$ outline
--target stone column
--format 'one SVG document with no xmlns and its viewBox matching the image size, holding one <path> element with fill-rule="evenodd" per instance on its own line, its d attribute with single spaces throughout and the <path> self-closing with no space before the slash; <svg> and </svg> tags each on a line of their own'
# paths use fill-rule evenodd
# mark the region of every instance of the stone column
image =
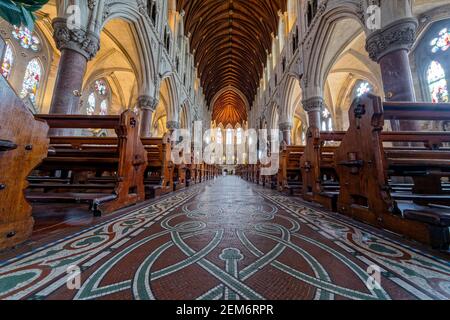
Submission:
<svg viewBox="0 0 450 320">
<path fill-rule="evenodd" d="M 151 138 L 152 121 L 153 113 L 158 105 L 158 100 L 152 97 L 145 95 L 143 95 L 138 98 L 138 108 L 142 111 L 141 124 L 141 138 Z"/>
<path fill-rule="evenodd" d="M 288 122 L 287 122 L 279 124 L 279 127 L 283 134 L 283 140 L 286 144 L 287 145 L 291 145 L 291 139 L 292 123 Z"/>
<path fill-rule="evenodd" d="M 302 104 L 305 111 L 307 112 L 309 121 L 309 127 L 315 127 L 320 129 L 321 127 L 321 113 L 324 103 L 324 101 L 322 97 L 312 97 L 314 98 L 310 98 L 303 100 Z"/>
<path fill-rule="evenodd" d="M 180 123 L 177 121 L 168 121 L 166 125 L 167 129 L 171 132 L 172 132 L 177 129 L 180 129 Z"/>
<path fill-rule="evenodd" d="M 166 125 L 167 128 L 170 135 L 171 136 L 175 130 L 180 129 L 180 123 L 177 121 L 168 121 Z M 175 143 L 175 141 L 172 141 L 172 143 Z M 178 141 L 178 138 L 177 139 Z"/>
<path fill-rule="evenodd" d="M 416 18 L 404 18 L 390 24 L 384 28 L 376 31 L 367 37 L 366 49 L 371 59 L 380 64 L 385 95 L 387 101 L 416 101 L 412 74 L 410 66 L 408 54 L 412 47 L 415 41 L 418 24 Z M 402 121 L 401 124 L 393 123 L 394 128 L 400 130 L 416 130 L 417 126 L 415 122 Z"/>
<path fill-rule="evenodd" d="M 57 18 L 53 20 L 54 34 L 54 39 L 57 47 L 61 52 L 61 56 L 50 111 L 51 114 L 70 114 L 78 112 L 79 103 L 87 62 L 95 56 L 99 49 L 100 41 L 98 37 L 81 29 L 76 29 L 70 30 L 67 25 L 66 19 L 61 18 Z"/>
</svg>

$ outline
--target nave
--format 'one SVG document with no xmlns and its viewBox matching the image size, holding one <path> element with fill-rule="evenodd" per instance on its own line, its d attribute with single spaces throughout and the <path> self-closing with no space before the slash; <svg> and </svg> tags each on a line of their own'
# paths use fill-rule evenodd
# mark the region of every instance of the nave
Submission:
<svg viewBox="0 0 450 320">
<path fill-rule="evenodd" d="M 235 176 L 226 176 L 150 201 L 140 207 L 99 218 L 88 228 L 84 227 L 58 238 L 41 238 L 33 244 L 33 250 L 9 260 L 0 257 L 0 299 L 126 299 L 246 300 L 273 299 L 318 299 L 322 300 L 361 299 L 450 299 L 450 267 L 447 261 L 437 253 L 387 234 L 305 204 L 297 197 L 289 197 L 245 181 Z M 369 285 L 369 266 L 378 266 L 381 272 L 380 287 Z M 68 281 L 68 272 L 74 271 L 74 266 L 79 266 L 81 273 L 79 290 L 75 282 Z"/>
</svg>

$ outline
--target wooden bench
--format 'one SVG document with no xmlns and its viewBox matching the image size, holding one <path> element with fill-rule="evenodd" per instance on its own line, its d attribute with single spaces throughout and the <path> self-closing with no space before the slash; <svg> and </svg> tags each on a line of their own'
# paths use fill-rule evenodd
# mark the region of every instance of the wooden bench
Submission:
<svg viewBox="0 0 450 320">
<path fill-rule="evenodd" d="M 88 203 L 95 216 L 110 213 L 135 204 L 145 200 L 144 175 L 147 165 L 147 159 L 145 150 L 140 140 L 139 135 L 137 115 L 133 111 L 129 110 L 118 116 L 49 115 L 38 115 L 34 118 L 47 122 L 51 129 L 113 129 L 118 137 L 76 137 L 54 136 L 50 137 L 50 145 L 52 150 L 38 168 L 41 173 L 48 173 L 49 177 L 55 177 L 57 172 L 66 172 L 70 179 L 70 183 L 51 182 L 48 177 L 42 180 L 35 176 L 30 178 L 33 183 L 26 194 L 30 202 L 67 202 Z"/>
<path fill-rule="evenodd" d="M 287 192 L 291 195 L 297 195 L 301 194 L 302 190 L 302 176 L 300 168 L 300 160 L 305 150 L 305 146 L 284 146 L 281 151 L 280 158 L 280 163 L 278 175 L 278 189 L 283 192 Z"/>
<path fill-rule="evenodd" d="M 147 153 L 147 159 L 148 163 L 145 173 L 144 181 L 146 194 L 146 198 L 149 199 L 161 196 L 169 193 L 174 190 L 173 174 L 174 166 L 171 160 L 171 146 L 168 135 L 162 138 L 145 138 L 141 139 L 143 145 Z"/>
<path fill-rule="evenodd" d="M 194 144 L 192 144 L 191 146 L 190 159 L 190 163 L 186 165 L 185 166 L 185 179 L 186 187 L 189 187 L 198 183 L 198 166 L 195 162 L 195 152 Z"/>
<path fill-rule="evenodd" d="M 175 169 L 174 167 L 173 175 L 174 191 L 182 190 L 182 189 L 186 188 L 186 175 L 187 165 L 183 163 L 181 164 L 175 164 Z M 181 150 L 179 154 L 180 159 L 184 159 L 184 150 Z"/>
<path fill-rule="evenodd" d="M 251 176 L 251 182 L 252 182 L 259 185 L 261 180 L 260 181 L 261 175 L 261 164 L 259 160 L 258 163 L 253 165 L 251 165 L 251 171 L 252 169 Z"/>
<path fill-rule="evenodd" d="M 307 141 L 304 153 L 300 161 L 303 188 L 302 193 L 304 200 L 321 204 L 325 208 L 333 211 L 337 211 L 337 200 L 339 193 L 339 183 L 336 171 L 335 160 L 335 152 L 338 146 L 326 146 L 329 142 L 337 143 L 343 140 L 344 133 L 338 132 L 320 132 L 319 128 L 310 127 L 307 133 Z"/>
<path fill-rule="evenodd" d="M 49 141 L 47 136 L 49 128 L 45 122 L 33 119 L 34 117 L 4 78 L 0 76 L 0 162 L 0 249 L 10 248 L 28 239 L 32 232 L 34 224 L 32 216 L 32 208 L 24 196 L 24 191 L 28 185 L 27 177 L 34 168 L 47 156 Z"/>
<path fill-rule="evenodd" d="M 236 176 L 237 176 L 244 180 L 248 180 L 248 165 L 238 165 L 236 168 L 235 172 Z"/>
<path fill-rule="evenodd" d="M 438 105 L 411 103 L 382 103 L 380 98 L 370 95 L 355 100 L 349 112 L 350 128 L 335 154 L 336 168 L 340 181 L 340 192 L 338 202 L 338 212 L 370 224 L 405 236 L 430 245 L 437 249 L 448 250 L 450 241 L 449 232 L 450 219 L 449 192 L 445 189 L 442 177 L 449 177 L 450 159 L 448 150 L 440 149 L 441 144 L 450 141 L 450 133 L 410 132 L 382 132 L 386 120 L 430 121 L 450 119 L 450 104 Z M 395 180 L 398 176 L 411 179 L 410 189 L 400 187 Z M 405 146 L 405 142 L 412 143 Z"/>
<path fill-rule="evenodd" d="M 327 143 L 339 144 L 342 140 L 346 133 L 337 131 L 333 132 L 321 132 L 316 128 L 310 128 L 307 134 L 307 145 L 301 161 L 301 165 L 303 180 L 303 198 L 307 201 L 319 203 L 328 210 L 337 211 L 337 201 L 339 194 L 340 187 L 336 170 L 336 166 L 334 158 L 334 153 L 338 146 L 326 146 Z M 398 144 L 406 142 L 411 143 L 415 143 L 420 142 L 429 148 L 435 149 L 437 145 L 441 145 L 447 141 L 440 132 L 421 133 L 423 132 L 408 132 L 407 134 L 399 132 L 383 132 L 381 135 L 383 142 L 393 142 Z M 390 187 L 395 191 L 405 192 L 406 191 L 412 191 L 413 185 L 406 187 L 399 186 L 389 183 Z M 396 146 L 391 152 L 407 152 Z M 400 198 L 406 198 L 405 194 L 401 194 Z"/>
</svg>

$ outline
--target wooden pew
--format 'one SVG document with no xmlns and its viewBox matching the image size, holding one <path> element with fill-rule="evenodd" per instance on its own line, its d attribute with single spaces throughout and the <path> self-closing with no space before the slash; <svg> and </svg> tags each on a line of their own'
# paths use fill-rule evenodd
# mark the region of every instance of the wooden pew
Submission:
<svg viewBox="0 0 450 320">
<path fill-rule="evenodd" d="M 168 135 L 163 138 L 142 138 L 141 141 L 147 153 L 147 162 L 148 162 L 144 177 L 144 183 L 145 187 L 146 199 L 149 199 L 161 196 L 169 193 L 174 190 L 173 174 L 174 166 L 171 160 L 171 146 Z"/>
<path fill-rule="evenodd" d="M 137 117 L 133 111 L 129 110 L 118 116 L 50 115 L 38 115 L 34 118 L 47 122 L 51 129 L 114 129 L 118 137 L 74 137 L 56 136 L 50 137 L 50 144 L 53 152 L 49 154 L 39 167 L 39 171 L 53 173 L 59 171 L 66 171 L 73 175 L 70 184 L 58 184 L 43 182 L 35 183 L 26 195 L 31 202 L 77 202 L 88 203 L 94 215 L 107 214 L 138 203 L 145 200 L 144 177 L 144 172 L 147 166 L 147 159 L 145 150 L 140 140 Z M 91 178 L 97 179 L 94 184 Z"/>
<path fill-rule="evenodd" d="M 10 248 L 28 239 L 32 232 L 34 223 L 32 216 L 32 208 L 24 196 L 24 191 L 28 186 L 27 175 L 47 156 L 49 141 L 47 135 L 49 129 L 46 123 L 35 119 L 31 113 L 4 78 L 0 76 L 0 193 L 0 249 Z"/>
<path fill-rule="evenodd" d="M 195 184 L 196 184 L 195 174 L 196 168 L 195 170 L 196 166 L 192 161 L 191 164 L 187 165 L 186 166 L 186 178 L 185 176 L 186 182 L 186 187 L 189 187 Z"/>
<path fill-rule="evenodd" d="M 183 190 L 186 186 L 186 175 L 187 165 L 183 163 L 184 164 L 174 164 L 173 177 L 173 181 L 174 187 L 173 191 Z M 184 150 L 181 150 L 179 154 L 180 159 L 183 159 L 184 155 Z"/>
<path fill-rule="evenodd" d="M 248 165 L 238 165 L 236 168 L 236 176 L 239 176 L 241 179 L 246 180 L 248 179 Z"/>
<path fill-rule="evenodd" d="M 337 200 L 339 193 L 339 187 L 337 174 L 335 168 L 335 163 L 334 154 L 337 146 L 327 146 L 326 144 L 332 142 L 340 142 L 345 134 L 341 132 L 320 132 L 319 128 L 310 127 L 307 133 L 307 141 L 305 149 L 300 161 L 300 165 L 302 177 L 302 196 L 307 201 L 320 203 L 325 208 L 333 211 L 337 211 Z"/>
<path fill-rule="evenodd" d="M 250 165 L 245 165 L 243 168 L 243 176 L 246 181 L 250 181 Z"/>
<path fill-rule="evenodd" d="M 254 183 L 259 185 L 260 183 L 260 176 L 261 170 L 260 172 L 261 165 L 259 161 L 258 162 L 258 163 L 251 166 L 252 170 L 251 177 L 251 181 Z"/>
<path fill-rule="evenodd" d="M 272 170 L 272 161 L 275 161 L 276 158 L 272 157 L 269 153 L 270 159 L 270 161 L 265 160 L 269 163 L 265 164 L 259 160 L 258 162 L 256 175 L 257 177 L 257 183 L 261 185 L 265 188 L 277 189 L 278 180 L 278 176 L 279 170 L 275 173 L 271 175 L 266 174 Z M 279 162 L 279 155 L 275 155 L 278 156 L 277 162 L 278 160 Z M 265 172 L 262 171 L 264 170 Z"/>
<path fill-rule="evenodd" d="M 206 164 L 204 163 L 203 163 L 198 166 L 199 183 L 205 182 L 206 179 L 205 174 L 205 168 Z"/>
<path fill-rule="evenodd" d="M 334 153 L 338 146 L 325 146 L 329 142 L 340 143 L 345 135 L 345 132 L 321 132 L 316 128 L 309 128 L 307 135 L 307 144 L 304 155 L 302 156 L 301 163 L 303 187 L 303 193 L 302 197 L 307 201 L 319 203 L 325 208 L 332 211 L 337 211 L 337 202 L 340 187 L 335 167 Z M 437 132 L 424 133 L 420 132 L 410 132 L 406 134 L 399 132 L 383 132 L 381 135 L 383 142 L 389 142 L 402 143 L 406 142 L 413 143 L 421 142 L 430 148 L 435 149 L 437 145 L 441 145 L 446 142 L 441 133 Z M 412 191 L 413 185 L 407 187 L 399 185 L 389 184 L 393 190 L 404 191 Z M 401 197 L 406 198 L 405 194 L 401 194 Z M 397 152 L 403 152 L 396 147 Z"/>
<path fill-rule="evenodd" d="M 340 179 L 340 193 L 338 201 L 338 212 L 370 224 L 430 245 L 434 248 L 448 250 L 450 241 L 449 231 L 450 221 L 449 192 L 442 188 L 442 182 L 435 177 L 449 177 L 450 159 L 448 150 L 436 150 L 439 144 L 450 140 L 449 133 L 408 132 L 382 133 L 385 120 L 406 120 L 410 121 L 423 120 L 429 121 L 450 119 L 450 105 L 436 105 L 412 103 L 382 103 L 380 98 L 370 95 L 355 100 L 349 112 L 350 127 L 335 155 L 337 171 Z M 411 192 L 397 193 L 389 185 L 389 177 L 412 177 L 414 182 Z M 424 146 L 408 145 L 385 147 L 385 142 L 406 142 L 424 142 Z M 434 201 L 448 199 L 440 203 Z"/>
<path fill-rule="evenodd" d="M 186 187 L 189 187 L 197 183 L 196 176 L 197 166 L 195 163 L 195 152 L 194 145 L 192 145 L 191 147 L 190 160 L 190 164 L 185 165 L 185 177 Z"/>
<path fill-rule="evenodd" d="M 278 189 L 283 192 L 287 192 L 291 195 L 296 195 L 301 194 L 302 186 L 302 176 L 300 168 L 300 160 L 305 150 L 305 146 L 287 146 L 285 145 L 281 151 L 280 158 L 280 164 L 278 176 Z"/>
</svg>

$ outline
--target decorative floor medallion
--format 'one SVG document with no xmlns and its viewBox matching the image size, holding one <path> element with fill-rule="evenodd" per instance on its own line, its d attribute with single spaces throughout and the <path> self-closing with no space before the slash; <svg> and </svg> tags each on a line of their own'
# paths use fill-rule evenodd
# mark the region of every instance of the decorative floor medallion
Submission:
<svg viewBox="0 0 450 320">
<path fill-rule="evenodd" d="M 145 208 L 125 215 L 41 248 L 0 265 L 0 299 L 172 299 L 227 300 L 250 299 L 450 299 L 450 263 L 354 225 L 342 221 L 334 216 L 308 208 L 298 200 L 252 185 L 234 177 L 227 177 L 206 185 L 196 186 L 153 203 Z M 77 269 L 81 271 L 78 286 L 71 272 Z M 374 277 L 373 270 L 381 271 L 379 281 L 373 282 Z"/>
</svg>

